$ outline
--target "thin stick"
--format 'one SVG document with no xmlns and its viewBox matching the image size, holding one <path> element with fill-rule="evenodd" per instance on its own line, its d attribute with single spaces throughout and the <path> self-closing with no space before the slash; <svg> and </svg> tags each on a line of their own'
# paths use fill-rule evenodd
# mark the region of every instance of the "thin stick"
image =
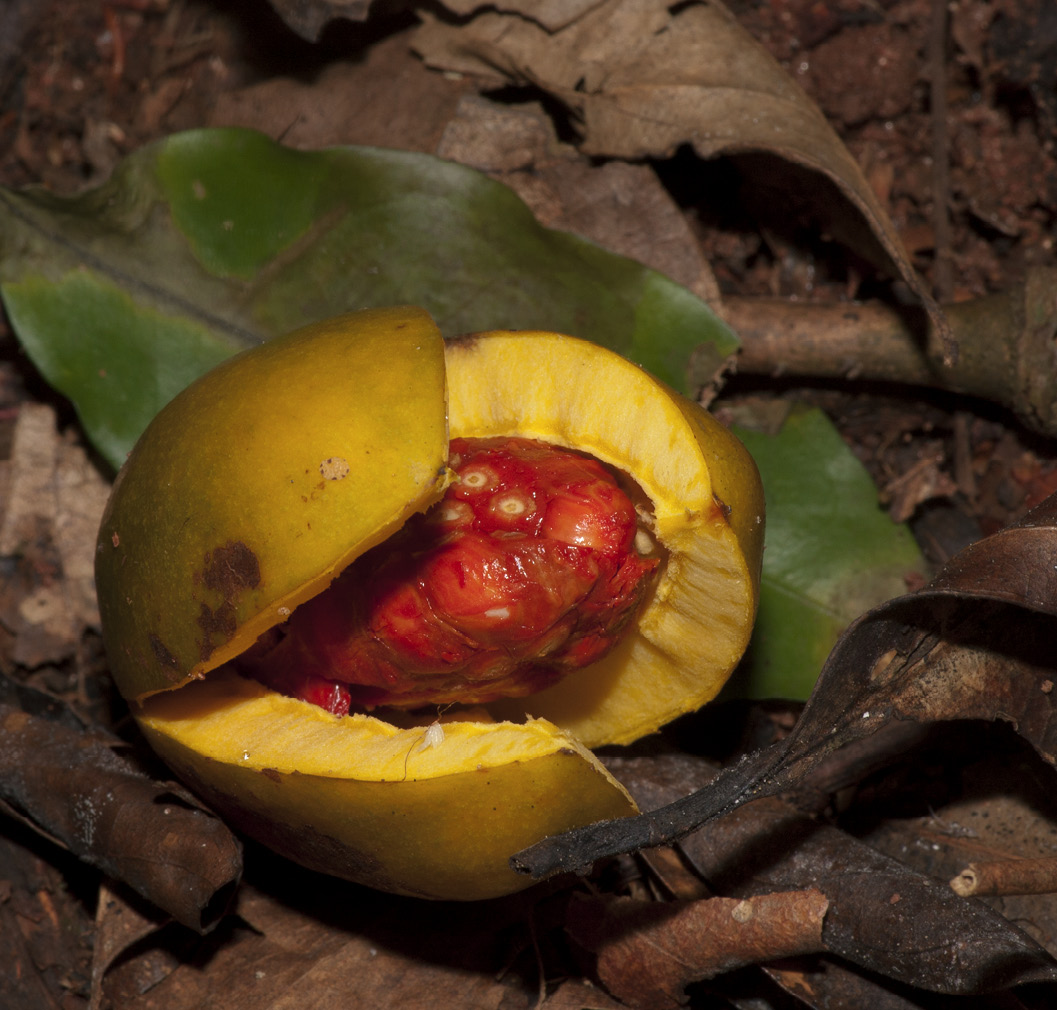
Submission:
<svg viewBox="0 0 1057 1010">
<path fill-rule="evenodd" d="M 961 896 L 982 896 L 1044 894 L 1057 893 L 1057 857 L 1003 860 L 971 863 L 950 881 L 951 888 Z"/>
</svg>

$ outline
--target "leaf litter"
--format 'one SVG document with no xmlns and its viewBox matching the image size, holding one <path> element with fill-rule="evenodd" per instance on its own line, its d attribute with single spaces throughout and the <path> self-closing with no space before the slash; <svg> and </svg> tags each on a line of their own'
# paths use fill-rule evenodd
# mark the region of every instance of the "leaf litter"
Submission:
<svg viewBox="0 0 1057 1010">
<path fill-rule="evenodd" d="M 904 602 L 903 609 L 882 609 L 882 616 L 876 616 L 871 620 L 865 619 L 857 632 L 859 643 L 853 651 L 854 655 L 840 668 L 856 670 L 871 656 L 876 660 L 885 659 L 888 648 L 876 654 L 879 645 L 871 636 L 871 629 L 883 628 L 885 635 L 877 632 L 882 644 L 886 641 L 885 633 L 897 639 L 896 651 L 898 655 L 888 659 L 890 666 L 879 665 L 884 676 L 892 678 L 885 695 L 882 685 L 876 689 L 878 693 L 869 693 L 869 707 L 862 703 L 859 709 L 848 714 L 861 718 L 869 712 L 869 717 L 865 720 L 870 730 L 876 728 L 872 725 L 878 711 L 887 711 L 879 707 L 881 700 L 891 701 L 890 715 L 885 715 L 881 722 L 896 726 L 895 730 L 887 730 L 880 732 L 865 732 L 859 735 L 847 724 L 840 737 L 852 741 L 852 745 L 833 752 L 798 783 L 800 790 L 795 796 L 799 806 L 786 816 L 802 820 L 805 815 L 812 826 L 819 824 L 828 829 L 831 822 L 843 825 L 849 814 L 857 812 L 861 815 L 870 809 L 866 804 L 877 792 L 877 782 L 884 782 L 892 763 L 910 744 L 918 739 L 913 733 L 903 733 L 899 731 L 932 725 L 933 718 L 962 719 L 968 716 L 989 721 L 998 713 L 1016 721 L 1021 733 L 1045 756 L 1054 753 L 1046 726 L 1048 719 L 1047 699 L 1045 688 L 1047 671 L 1052 674 L 1053 663 L 1044 646 L 1049 629 L 1048 620 L 1045 615 L 1035 618 L 1031 617 L 1030 592 L 1022 591 L 1015 600 L 981 601 L 975 597 L 965 598 L 965 583 L 959 581 L 958 588 L 946 594 L 955 602 L 944 603 L 937 598 L 927 597 L 928 605 L 925 609 L 932 623 L 925 630 L 916 625 L 920 603 L 925 597 L 915 598 L 914 602 Z M 292 947 L 310 953 L 322 948 L 315 946 L 325 941 L 319 937 L 329 937 L 331 943 L 340 945 L 341 940 L 332 936 L 336 926 L 348 926 L 353 936 L 353 950 L 335 955 L 328 964 L 338 965 L 347 964 L 364 965 L 363 940 L 367 938 L 366 957 L 371 958 L 370 950 L 383 951 L 395 959 L 402 974 L 419 974 L 419 981 L 426 978 L 433 988 L 430 1005 L 436 1005 L 439 993 L 450 993 L 450 1001 L 455 1005 L 496 1005 L 486 1002 L 498 997 L 489 985 L 484 985 L 485 977 L 492 979 L 496 970 L 496 962 L 509 961 L 509 950 L 494 960 L 486 970 L 480 965 L 470 971 L 471 976 L 475 970 L 480 977 L 476 986 L 468 981 L 468 976 L 434 971 L 438 961 L 445 962 L 450 956 L 438 952 L 447 949 L 447 941 L 440 943 L 439 937 L 446 936 L 445 929 L 453 921 L 470 914 L 463 910 L 453 912 L 427 913 L 408 911 L 421 907 L 403 901 L 359 892 L 349 893 L 349 905 L 359 900 L 372 910 L 381 907 L 383 920 L 389 913 L 399 919 L 401 928 L 405 929 L 409 917 L 416 920 L 415 930 L 424 938 L 420 946 L 410 943 L 393 941 L 391 936 L 383 936 L 392 946 L 369 945 L 373 935 L 369 926 L 354 918 L 337 924 L 327 910 L 308 907 L 312 903 L 303 901 L 304 895 L 319 892 L 329 894 L 333 887 L 332 882 L 320 883 L 300 875 L 299 871 L 284 868 L 280 871 L 264 855 L 255 863 L 251 863 L 251 876 L 257 875 L 242 892 L 251 899 L 263 881 L 292 872 L 294 879 L 305 887 L 294 897 L 288 889 L 267 900 L 276 902 L 274 913 L 262 914 L 259 905 L 243 920 L 233 918 L 226 920 L 223 935 L 214 935 L 202 941 L 172 925 L 165 925 L 163 919 L 152 919 L 150 910 L 146 909 L 146 921 L 129 930 L 124 939 L 113 941 L 106 970 L 101 970 L 100 986 L 96 990 L 97 998 L 107 994 L 113 1005 L 146 1005 L 143 1000 L 166 999 L 166 1003 L 154 1005 L 179 1006 L 178 1000 L 185 997 L 196 1005 L 202 1005 L 202 997 L 208 992 L 220 993 L 225 997 L 238 992 L 243 1000 L 239 1005 L 250 1005 L 245 1002 L 247 980 L 251 975 L 255 986 L 262 980 L 256 974 L 266 971 L 261 952 L 243 948 L 238 957 L 231 960 L 233 970 L 226 975 L 213 967 L 217 960 L 206 961 L 206 952 L 211 944 L 215 944 L 223 957 L 225 952 L 238 949 L 238 940 L 244 937 L 255 938 L 262 936 L 271 942 L 282 939 Z M 835 960 L 831 957 L 815 958 L 805 957 L 766 968 L 768 975 L 775 984 L 810 1005 L 839 1005 L 825 1002 L 839 991 L 843 993 L 844 1005 L 899 1006 L 937 1005 L 925 1002 L 921 989 L 889 981 L 878 975 L 856 970 L 851 960 Z M 552 1002 L 558 1006 L 564 990 L 570 1005 L 589 1005 L 584 989 L 577 989 L 575 995 L 569 996 L 569 988 L 581 985 L 576 968 L 568 961 L 567 944 L 564 932 L 564 912 L 552 912 L 546 926 L 537 929 L 537 940 L 552 983 L 546 990 L 546 1005 Z M 1036 811 L 1033 816 L 1019 821 L 1013 830 L 1013 838 L 989 838 L 986 850 L 990 863 L 1000 862 L 1003 855 L 1020 859 L 1030 858 L 1030 854 L 1019 841 L 1026 837 L 1043 836 L 1052 831 L 1052 818 Z M 878 849 L 886 849 L 893 856 L 902 856 L 900 864 L 909 864 L 917 862 L 907 857 L 906 848 L 912 848 L 915 839 L 936 837 L 935 833 L 926 836 L 924 826 L 915 824 L 894 838 L 883 839 L 879 831 L 860 831 L 861 837 Z M 328 994 L 332 1002 L 346 992 L 347 979 L 338 972 L 337 977 L 323 978 L 328 974 L 325 964 L 318 974 L 307 973 L 304 977 L 304 983 L 297 993 L 303 999 L 305 993 L 317 991 Z M 957 859 L 953 856 L 942 865 L 934 864 L 931 868 L 937 873 L 929 873 L 929 868 L 918 867 L 919 871 L 927 874 L 931 885 L 943 883 L 961 868 L 962 857 L 969 851 L 963 836 L 948 831 L 948 837 L 963 843 L 960 847 L 951 843 L 951 847 L 957 849 Z M 820 791 L 827 795 L 845 795 L 859 783 L 859 792 L 851 802 L 851 810 L 839 811 L 843 816 L 837 816 L 837 812 L 827 807 L 820 808 L 818 800 L 805 801 L 802 794 L 806 784 L 812 784 L 815 791 Z M 1003 541 L 999 553 L 1010 551 L 1013 560 L 1005 570 L 1006 581 L 1023 590 L 1025 566 L 1032 556 L 1032 552 L 1021 547 L 1011 550 L 1008 541 Z M 681 870 L 680 874 L 669 867 L 668 880 L 680 880 L 689 891 L 693 881 L 700 881 L 701 867 L 693 866 L 693 860 L 689 858 L 690 842 L 690 837 L 681 843 L 685 847 L 675 863 Z M 388 997 L 386 986 L 392 987 L 396 977 L 389 969 L 396 970 L 394 963 L 383 958 L 382 969 L 370 978 L 379 987 L 365 990 L 377 1005 L 385 1005 Z M 967 807 L 952 806 L 940 808 L 937 813 L 955 823 L 975 823 L 972 812 L 993 812 L 993 808 L 981 807 L 982 801 L 969 799 Z M 538 979 L 531 977 L 533 972 L 521 966 L 521 981 L 512 988 L 518 994 L 512 998 L 510 989 L 504 997 L 515 999 L 514 1005 L 527 1005 L 539 991 Z M 640 899 L 650 896 L 652 889 L 648 874 L 645 885 L 639 878 L 625 876 L 613 892 L 629 893 Z M 871 925 L 871 917 L 877 903 L 884 900 L 885 883 L 891 882 L 882 875 L 882 881 L 876 892 L 866 892 L 868 899 L 858 918 L 850 921 Z M 512 941 L 513 948 L 519 950 L 530 966 L 536 963 L 535 954 L 528 955 L 533 945 L 528 930 L 513 929 L 512 933 L 519 933 L 517 939 Z M 815 711 L 821 713 L 837 707 L 840 691 L 835 682 L 841 678 L 831 675 L 830 682 L 834 685 L 825 704 L 812 702 Z M 961 669 L 968 669 L 976 681 L 970 681 L 977 691 L 954 692 L 953 696 L 944 693 L 957 686 Z M 480 943 L 479 928 L 471 925 L 468 930 L 455 930 L 451 943 L 456 945 L 470 936 L 470 947 Z M 1027 920 L 1030 927 L 1033 915 L 1041 920 L 1037 912 L 1023 916 L 1024 907 L 1018 909 L 1008 905 L 1003 911 L 1006 922 Z M 707 984 L 719 988 L 708 989 L 698 982 L 694 987 L 698 999 L 710 998 L 704 994 L 723 994 L 723 976 Z M 1050 772 L 1050 766 L 1030 752 L 1026 757 L 1035 763 L 1027 765 L 1033 775 L 1041 776 L 1044 780 Z M 899 931 L 901 927 L 894 927 L 896 935 L 888 934 L 881 943 L 881 953 L 892 950 L 900 950 L 900 942 L 903 938 Z M 849 858 L 848 853 L 856 851 L 850 835 L 842 834 L 836 849 L 842 859 Z M 108 897 L 99 903 L 100 922 L 117 907 Z M 413 988 L 399 991 L 403 998 L 414 1005 L 417 981 L 412 979 L 409 983 Z M 612 880 L 604 874 L 611 871 L 605 866 L 599 868 L 604 876 L 594 877 L 595 886 L 611 886 Z M 545 27 L 551 31 L 558 31 L 569 26 L 572 22 L 559 19 Z M 967 776 L 978 776 L 982 773 L 966 760 L 960 764 Z M 46 913 L 34 913 L 38 927 L 46 932 L 46 924 L 50 921 Z M 1022 473 L 1025 481 L 1041 479 L 1046 475 L 1023 469 L 1017 472 Z M 801 746 L 810 750 L 811 734 L 808 729 L 800 732 Z M 681 788 L 684 793 L 693 781 L 692 774 L 684 769 Z M 1030 965 L 1033 957 L 1038 957 L 1038 948 L 1021 947 L 1026 951 L 1025 962 Z M 565 984 L 555 984 L 556 970 L 565 972 L 572 976 Z M 754 975 L 753 987 L 758 994 L 766 991 L 760 975 Z M 801 19 L 801 25 L 806 24 L 807 14 L 798 7 L 792 7 L 792 16 Z M 599 1006 L 614 1005 L 607 997 L 595 990 L 595 998 Z M 1045 946 L 1052 948 L 1045 931 L 1041 928 L 1036 939 Z M 155 951 L 153 958 L 144 953 L 145 946 L 150 948 L 152 937 L 161 953 Z M 626 863 L 619 860 L 614 865 L 635 871 L 639 862 Z M 619 201 L 622 197 L 619 185 L 611 187 L 612 199 Z M 967 900 L 958 898 L 958 902 L 971 905 L 974 915 L 978 899 Z M 979 694 L 980 690 L 997 692 L 998 701 Z M 711 827 L 707 826 L 699 833 L 706 846 Z M 892 916 L 899 916 L 901 901 L 895 903 L 890 910 Z M 914 657 L 927 659 L 920 668 L 912 666 Z M 614 214 L 603 212 L 598 215 L 600 220 L 612 220 Z M 999 774 L 995 790 L 1002 791 L 1004 779 Z M 748 804 L 730 816 L 751 810 L 755 804 Z M 941 579 L 936 597 L 944 597 L 944 584 Z M 995 902 L 1010 902 L 1013 896 L 999 896 Z M 67 991 L 78 986 L 76 980 L 69 978 Z M 963 16 L 962 11 L 972 5 L 960 4 L 956 13 Z M 1004 934 L 1002 939 L 1006 944 L 1014 943 L 1009 934 Z M 823 985 L 829 985 L 831 997 L 823 995 Z M 314 928 L 307 930 L 302 929 L 307 918 Z M 704 714 L 701 722 L 707 734 L 708 721 Z M 543 901 L 539 907 L 552 910 L 553 906 Z M 180 28 L 179 18 L 171 18 L 174 27 Z M 758 827 L 751 830 L 760 831 L 766 839 L 768 831 Z M 36 961 L 38 965 L 48 960 L 37 955 Z M 832 662 L 837 662 L 842 652 L 838 649 Z M 938 896 L 940 892 L 930 886 L 929 893 Z M 24 991 L 18 991 L 18 999 L 26 999 Z M 877 180 L 875 163 L 871 184 Z M 249 899 L 244 909 L 249 910 L 254 907 Z M 679 979 L 677 986 L 690 979 L 692 975 L 687 975 L 685 980 Z M 1010 675 L 1008 680 L 1003 679 L 1002 668 Z M 276 958 L 275 950 L 271 949 L 267 956 Z M 1046 585 L 1040 585 L 1040 592 L 1048 592 Z M 816 863 L 810 872 L 817 873 L 819 864 Z M 300 978 L 295 971 L 287 979 Z M 973 1005 L 971 997 L 962 997 L 969 1002 L 965 1005 Z M 1023 754 L 1018 768 L 1025 767 Z M 974 206 L 984 208 L 984 202 L 976 202 Z M 624 190 L 637 188 L 637 181 Z M 878 924 L 893 921 L 878 918 Z M 40 968 L 28 968 L 31 975 Z M 642 211 L 631 212 L 637 219 Z M 677 998 L 681 998 L 676 988 L 672 990 Z M 179 119 L 169 120 L 174 125 L 178 125 Z M 1015 463 L 1016 451 L 1009 458 Z M 981 856 L 978 847 L 973 856 Z M 236 942 L 231 940 L 232 934 L 237 934 Z M 845 653 L 852 646 L 843 645 Z M 87 992 L 82 982 L 80 992 Z M 945 611 L 943 607 L 949 604 L 951 610 Z M 920 678 L 922 670 L 929 676 Z M 681 241 L 677 239 L 672 244 L 678 246 Z M 171 108 L 179 110 L 178 102 Z M 444 79 L 433 75 L 437 82 Z M 21 961 L 20 963 L 28 967 L 29 962 Z M 762 17 L 756 11 L 757 22 Z M 24 146 L 24 151 L 28 154 L 30 149 Z M 935 635 L 935 642 L 927 634 Z M 811 716 L 809 723 L 819 716 Z M 722 875 L 713 871 L 717 879 Z M 918 975 L 919 982 L 926 975 Z M 977 566 L 987 567 L 982 561 Z M 1024 682 L 1029 682 L 1029 688 L 1025 688 Z M 806 765 L 812 762 L 802 758 Z M 936 977 L 943 973 L 936 970 Z M 899 8 L 896 16 L 902 16 Z M 511 171 L 501 167 L 499 171 Z M 760 800 L 765 804 L 772 800 Z M 998 944 L 992 936 L 993 945 Z M 976 935 L 970 930 L 967 935 Z M 24 1005 L 12 1002 L 13 1006 Z M 698 724 L 692 720 L 690 726 Z M 847 707 L 846 698 L 842 704 Z M 890 823 L 895 824 L 893 819 L 889 818 Z M 654 854 L 665 850 L 655 850 Z M 827 749 L 824 743 L 820 748 Z M 970 960 L 964 963 L 977 963 Z M 988 606 L 996 608 L 989 611 Z M 315 932 L 318 925 L 320 933 Z M 577 15 L 584 14 L 582 9 Z M 531 176 L 531 170 L 525 174 Z M 655 857 L 652 862 L 658 864 Z M 924 684 L 917 684 L 922 679 Z M 119 973 L 121 982 L 118 986 Z"/>
</svg>

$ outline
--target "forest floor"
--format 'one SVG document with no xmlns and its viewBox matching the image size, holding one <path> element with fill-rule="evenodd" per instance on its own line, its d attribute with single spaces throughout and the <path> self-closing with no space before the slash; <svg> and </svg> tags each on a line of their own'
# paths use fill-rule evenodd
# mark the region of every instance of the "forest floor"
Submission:
<svg viewBox="0 0 1057 1010">
<path fill-rule="evenodd" d="M 479 92 L 510 106 L 543 99 L 561 139 L 575 141 L 576 123 L 530 86 L 497 87 L 464 74 L 431 70 L 410 49 L 417 18 L 411 9 L 373 15 L 367 22 L 333 21 L 315 43 L 298 36 L 264 0 L 8 0 L 0 11 L 0 187 L 43 186 L 58 194 L 72 194 L 106 179 L 123 156 L 174 132 L 209 125 L 249 125 L 301 147 L 364 143 L 435 152 L 461 99 Z M 729 0 L 732 13 L 818 105 L 854 157 L 877 198 L 886 209 L 912 262 L 941 303 L 963 303 L 1016 287 L 1034 269 L 1052 265 L 1057 213 L 1057 7 L 1047 0 L 767 0 Z M 737 373 L 721 393 L 719 407 L 746 397 L 797 397 L 823 407 L 877 483 L 879 499 L 896 521 L 909 521 L 929 562 L 938 568 L 962 546 L 1012 523 L 1057 489 L 1057 446 L 1002 405 L 933 389 L 844 380 L 789 377 L 774 363 L 770 375 Z M 909 299 L 906 287 L 832 237 L 820 208 L 789 201 L 766 161 L 732 154 L 704 162 L 683 148 L 671 157 L 650 162 L 686 219 L 723 297 L 840 305 L 871 297 L 898 303 Z M 9 1007 L 87 1006 L 99 953 L 97 876 L 50 847 L 44 848 L 12 820 L 6 866 L 0 865 L 0 912 L 12 912 L 39 979 L 39 999 L 23 990 Z M 23 605 L 26 575 L 8 558 L 0 591 L 0 667 L 7 676 L 60 695 L 86 716 L 110 722 L 122 710 L 105 686 L 105 663 L 97 633 L 89 630 L 61 656 L 27 663 L 9 616 Z M 76 432 L 73 412 L 35 373 L 0 314 L 0 465 L 10 457 L 15 422 L 27 404 L 50 403 L 64 428 Z M 128 995 L 151 990 L 143 979 L 125 979 L 107 995 L 114 1006 L 174 1006 Z M 313 119 L 316 105 L 337 110 Z M 157 961 L 137 970 L 164 972 Z"/>
</svg>

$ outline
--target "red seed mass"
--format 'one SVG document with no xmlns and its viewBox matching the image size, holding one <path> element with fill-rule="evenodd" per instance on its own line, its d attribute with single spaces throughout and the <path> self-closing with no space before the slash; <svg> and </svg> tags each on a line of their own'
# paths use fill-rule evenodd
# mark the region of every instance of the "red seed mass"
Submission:
<svg viewBox="0 0 1057 1010">
<path fill-rule="evenodd" d="M 470 704 L 529 694 L 600 658 L 615 645 L 645 593 L 659 560 L 636 554 L 637 515 L 630 499 L 599 461 L 532 439 L 452 439 L 448 461 L 456 476 L 442 500 L 423 515 L 414 516 L 395 536 L 357 560 L 326 591 L 299 607 L 284 626 L 264 638 L 240 663 L 243 670 L 278 691 L 345 715 L 351 706 L 411 708 L 457 702 Z"/>
</svg>

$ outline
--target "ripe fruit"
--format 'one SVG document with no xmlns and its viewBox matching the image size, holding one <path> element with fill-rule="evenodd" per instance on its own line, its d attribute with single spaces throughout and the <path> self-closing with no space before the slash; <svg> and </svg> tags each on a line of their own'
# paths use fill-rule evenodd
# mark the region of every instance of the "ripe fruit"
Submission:
<svg viewBox="0 0 1057 1010">
<path fill-rule="evenodd" d="M 227 361 L 176 398 L 151 424 L 120 474 L 99 533 L 97 578 L 104 631 L 114 677 L 150 742 L 173 767 L 237 826 L 309 866 L 387 889 L 432 897 L 484 898 L 527 886 L 506 864 L 510 854 L 553 832 L 635 811 L 628 795 L 585 748 L 634 739 L 714 697 L 746 646 L 756 607 L 763 511 L 758 475 L 744 448 L 710 416 L 620 357 L 589 343 L 554 334 L 497 332 L 444 343 L 425 312 L 403 308 L 354 314 L 304 329 Z M 600 659 L 531 694 L 485 701 L 482 709 L 444 713 L 443 736 L 428 727 L 450 694 L 432 695 L 434 709 L 418 721 L 387 709 L 341 717 L 234 674 L 231 660 L 250 666 L 273 630 L 363 554 L 382 543 L 442 496 L 449 481 L 448 439 L 529 439 L 586 453 L 633 478 L 627 484 L 664 557 L 646 589 L 638 571 L 618 597 L 616 624 L 646 595 L 624 638 Z"/>
</svg>

